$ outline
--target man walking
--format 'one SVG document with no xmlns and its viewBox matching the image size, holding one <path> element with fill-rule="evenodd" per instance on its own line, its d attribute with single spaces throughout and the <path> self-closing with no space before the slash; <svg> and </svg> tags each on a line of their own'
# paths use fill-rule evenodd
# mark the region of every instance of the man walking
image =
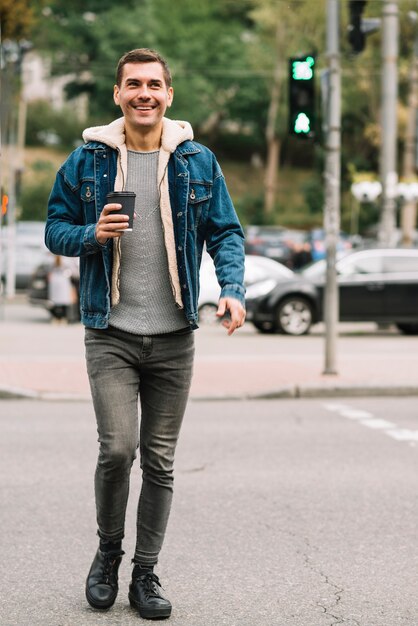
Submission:
<svg viewBox="0 0 418 626">
<path fill-rule="evenodd" d="M 164 59 L 155 50 L 139 49 L 126 53 L 118 62 L 114 99 L 124 115 L 108 125 L 87 129 L 83 134 L 85 144 L 73 152 L 59 170 L 49 201 L 45 244 L 56 254 L 80 257 L 80 310 L 85 329 L 86 360 L 97 424 L 100 446 L 95 478 L 95 492 L 99 546 L 86 581 L 86 597 L 92 608 L 110 609 L 118 594 L 118 570 L 123 555 L 122 546 L 131 467 L 139 447 L 143 481 L 137 510 L 137 533 L 129 600 L 143 618 L 154 619 L 170 617 L 172 604 L 162 595 L 160 582 L 153 570 L 163 542 L 172 502 L 174 454 L 191 382 L 194 353 L 193 330 L 197 328 L 197 303 L 199 288 L 199 268 L 204 243 L 214 261 L 221 290 L 218 313 L 229 335 L 245 323 L 243 234 L 215 156 L 205 147 L 195 142 L 190 124 L 167 119 L 164 114 L 173 101 L 170 71 Z M 114 212 L 121 206 L 106 200 L 107 192 L 126 190 L 136 192 L 135 218 L 132 232 L 126 231 L 128 218 Z M 138 397 L 140 402 L 140 417 L 138 421 Z"/>
</svg>

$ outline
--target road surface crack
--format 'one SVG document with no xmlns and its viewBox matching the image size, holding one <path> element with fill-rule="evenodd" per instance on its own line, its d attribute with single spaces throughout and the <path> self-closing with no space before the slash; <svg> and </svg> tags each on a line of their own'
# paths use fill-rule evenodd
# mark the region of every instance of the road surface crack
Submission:
<svg viewBox="0 0 418 626">
<path fill-rule="evenodd" d="M 352 618 L 347 619 L 341 616 L 335 614 L 338 609 L 344 593 L 344 588 L 333 582 L 330 577 L 319 568 L 312 563 L 312 558 L 308 553 L 303 553 L 303 557 L 305 561 L 305 565 L 315 574 L 320 576 L 326 586 L 331 587 L 334 601 L 329 602 L 325 602 L 324 599 L 315 603 L 323 610 L 325 616 L 332 619 L 330 626 L 337 626 L 340 624 L 346 624 L 352 626 L 361 626 L 357 620 Z M 312 551 L 312 547 L 305 538 L 305 545 Z"/>
</svg>

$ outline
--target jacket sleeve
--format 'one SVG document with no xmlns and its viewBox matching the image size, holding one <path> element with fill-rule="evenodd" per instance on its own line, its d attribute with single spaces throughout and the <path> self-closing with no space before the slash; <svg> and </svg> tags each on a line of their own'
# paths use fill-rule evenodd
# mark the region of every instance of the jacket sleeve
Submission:
<svg viewBox="0 0 418 626">
<path fill-rule="evenodd" d="M 80 162 L 79 151 L 75 150 L 63 165 L 58 172 L 48 201 L 48 213 L 45 231 L 45 242 L 50 251 L 56 254 L 71 257 L 93 254 L 104 248 L 95 238 L 96 223 L 91 218 L 91 223 L 87 223 L 80 192 L 80 184 L 73 174 L 70 178 L 67 174 L 76 170 Z"/>
<path fill-rule="evenodd" d="M 244 249 L 244 234 L 227 188 L 223 174 L 215 158 L 213 156 L 214 178 L 211 200 L 208 213 L 206 236 L 206 247 L 214 262 L 217 278 L 222 291 L 220 297 L 232 297 L 238 299 L 244 306 L 245 302 L 244 271 L 245 254 Z"/>
</svg>

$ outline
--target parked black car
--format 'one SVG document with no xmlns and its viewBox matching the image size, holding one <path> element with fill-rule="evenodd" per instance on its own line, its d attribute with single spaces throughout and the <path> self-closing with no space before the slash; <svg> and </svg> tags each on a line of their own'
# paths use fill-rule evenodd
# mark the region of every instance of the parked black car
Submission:
<svg viewBox="0 0 418 626">
<path fill-rule="evenodd" d="M 404 334 L 418 334 L 418 249 L 381 249 L 377 248 L 348 253 L 337 261 L 340 307 L 340 322 L 371 321 L 378 323 L 394 323 Z M 312 264 L 292 279 L 278 282 L 268 293 L 258 294 L 247 293 L 247 320 L 251 321 L 261 332 L 280 332 L 292 335 L 302 335 L 309 332 L 311 325 L 323 320 L 323 300 L 326 264 L 325 259 Z"/>
</svg>

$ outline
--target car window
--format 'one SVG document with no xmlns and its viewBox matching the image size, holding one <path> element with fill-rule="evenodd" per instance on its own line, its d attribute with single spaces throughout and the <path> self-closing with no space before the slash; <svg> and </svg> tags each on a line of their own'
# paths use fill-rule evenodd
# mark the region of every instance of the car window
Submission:
<svg viewBox="0 0 418 626">
<path fill-rule="evenodd" d="M 375 255 L 370 256 L 362 255 L 357 255 L 353 254 L 343 259 L 337 264 L 338 274 L 343 275 L 364 274 L 381 273 L 383 270 L 383 266 L 382 257 Z"/>
<path fill-rule="evenodd" d="M 400 255 L 398 256 L 389 256 L 384 258 L 384 272 L 388 273 L 403 272 L 418 272 L 418 256 L 408 255 Z"/>
<path fill-rule="evenodd" d="M 323 258 L 322 260 L 316 261 L 309 265 L 301 271 L 301 274 L 309 279 L 314 279 L 320 277 L 325 274 L 326 268 L 326 262 Z"/>
<path fill-rule="evenodd" d="M 292 270 L 277 262 L 268 258 L 262 257 L 251 257 L 247 255 L 245 261 L 245 284 L 249 285 L 259 281 L 271 278 L 277 279 L 290 278 L 293 276 Z"/>
</svg>

